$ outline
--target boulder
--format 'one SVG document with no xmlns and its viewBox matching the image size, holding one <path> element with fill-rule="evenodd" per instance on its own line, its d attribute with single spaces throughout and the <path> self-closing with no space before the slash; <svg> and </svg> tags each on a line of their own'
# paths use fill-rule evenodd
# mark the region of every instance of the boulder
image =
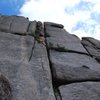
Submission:
<svg viewBox="0 0 100 100">
<path fill-rule="evenodd" d="M 0 31 L 9 32 L 10 32 L 11 22 L 12 24 L 13 18 L 14 17 L 9 16 L 0 16 Z"/>
<path fill-rule="evenodd" d="M 16 33 L 21 34 L 23 34 L 21 35 L 26 34 L 28 28 L 29 22 L 30 21 L 26 18 L 21 16 L 0 16 L 0 31 L 7 32 Z"/>
<path fill-rule="evenodd" d="M 100 98 L 100 82 L 84 82 L 80 83 L 75 83 L 67 85 L 61 86 L 59 87 L 62 99 L 60 100 L 99 100 Z"/>
<path fill-rule="evenodd" d="M 98 58 L 98 56 L 100 60 L 100 41 L 97 40 L 93 38 L 87 37 L 83 37 L 82 39 L 82 43 L 90 55 L 94 57 L 94 58 Z"/>
<path fill-rule="evenodd" d="M 84 38 L 82 38 L 81 43 L 85 46 L 92 47 L 96 48 L 95 47 L 91 42 Z"/>
<path fill-rule="evenodd" d="M 65 49 L 66 53 L 67 51 L 72 52 L 78 52 L 88 54 L 87 52 L 81 43 L 80 39 L 76 36 L 74 35 L 69 34 L 66 30 L 63 29 L 53 28 L 51 26 L 47 27 L 49 26 L 46 27 L 45 25 L 46 30 L 45 28 L 45 33 L 49 34 L 50 36 L 46 38 L 47 40 L 48 47 L 51 49 L 54 49 L 54 47 L 57 51 L 57 47 L 59 49 L 60 48 Z"/>
<path fill-rule="evenodd" d="M 13 33 L 26 34 L 27 30 L 28 30 L 29 20 L 27 18 L 19 16 L 13 16 L 13 20 L 10 27 L 10 32 Z"/>
<path fill-rule="evenodd" d="M 44 22 L 45 27 L 46 26 L 50 26 L 63 29 L 65 27 L 61 24 L 59 24 L 51 22 Z"/>
<path fill-rule="evenodd" d="M 97 49 L 93 47 L 85 46 L 85 47 L 91 56 L 98 57 L 100 57 L 100 49 Z"/>
<path fill-rule="evenodd" d="M 55 85 L 59 85 L 71 83 L 75 82 L 90 81 L 100 81 L 100 65 L 99 62 L 98 64 L 96 60 L 89 56 L 83 54 L 73 53 L 69 53 L 59 52 L 51 50 L 50 51 L 50 59 L 52 66 L 53 74 Z"/>
<path fill-rule="evenodd" d="M 100 41 L 91 37 L 83 37 L 82 40 L 84 40 L 88 41 L 97 48 L 100 49 Z"/>
<path fill-rule="evenodd" d="M 35 21 L 30 21 L 28 31 L 29 34 L 35 33 L 36 29 L 36 26 L 37 22 Z"/>
</svg>

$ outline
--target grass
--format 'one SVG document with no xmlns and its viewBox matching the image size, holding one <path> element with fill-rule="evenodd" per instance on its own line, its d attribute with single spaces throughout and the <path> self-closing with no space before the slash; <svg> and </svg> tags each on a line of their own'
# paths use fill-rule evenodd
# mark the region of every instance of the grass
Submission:
<svg viewBox="0 0 100 100">
<path fill-rule="evenodd" d="M 40 34 L 35 34 L 37 33 L 33 32 L 29 35 L 33 36 L 38 43 L 42 43 L 45 47 L 46 44 L 45 43 L 45 38 L 40 36 L 38 35 Z"/>
<path fill-rule="evenodd" d="M 40 36 L 34 32 L 33 31 L 30 35 L 34 37 L 35 39 L 35 41 L 36 39 L 39 44 L 40 42 Z"/>
</svg>

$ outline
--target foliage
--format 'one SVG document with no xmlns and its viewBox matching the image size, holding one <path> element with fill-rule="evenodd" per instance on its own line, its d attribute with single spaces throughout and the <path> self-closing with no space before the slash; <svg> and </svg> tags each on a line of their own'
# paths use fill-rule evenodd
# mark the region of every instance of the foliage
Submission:
<svg viewBox="0 0 100 100">
<path fill-rule="evenodd" d="M 37 39 L 38 43 L 40 43 L 39 39 L 40 41 L 40 36 L 34 32 L 33 31 L 30 35 L 34 37 L 36 41 Z"/>
</svg>

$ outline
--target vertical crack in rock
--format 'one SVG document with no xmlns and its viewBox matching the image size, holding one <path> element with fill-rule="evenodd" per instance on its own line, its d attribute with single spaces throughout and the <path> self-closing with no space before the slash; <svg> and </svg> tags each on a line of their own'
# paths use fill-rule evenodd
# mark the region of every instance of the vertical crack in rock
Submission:
<svg viewBox="0 0 100 100">
<path fill-rule="evenodd" d="M 31 52 L 29 59 L 29 62 L 31 60 L 34 50 L 36 41 L 34 38 L 33 46 Z"/>
<path fill-rule="evenodd" d="M 33 51 L 35 47 L 35 38 L 33 42 L 33 45 L 30 53 L 28 55 L 27 48 L 24 49 L 24 51 L 23 48 L 22 49 L 23 50 L 22 52 L 22 57 L 23 59 L 22 59 L 22 63 L 23 61 L 30 61 L 32 57 Z M 24 45 L 26 45 L 26 39 L 24 37 L 21 38 L 21 44 L 22 46 L 21 47 L 24 47 Z M 33 37 L 34 38 L 34 37 Z M 27 47 L 27 46 L 26 46 Z M 25 53 L 24 53 L 25 52 Z"/>
<path fill-rule="evenodd" d="M 31 24 L 29 20 L 29 23 L 26 30 L 28 31 L 26 33 L 27 35 Z"/>
<path fill-rule="evenodd" d="M 12 17 L 12 22 L 10 23 L 9 32 L 11 30 L 12 24 L 14 20 L 14 17 Z"/>
<path fill-rule="evenodd" d="M 21 39 L 21 58 L 22 60 L 19 66 L 20 66 L 17 72 L 16 78 L 17 84 L 17 88 L 16 93 L 17 91 L 16 96 L 16 100 L 33 100 L 38 100 L 37 96 L 38 97 L 37 93 L 38 94 L 36 90 L 37 90 L 37 84 L 34 78 L 33 79 L 33 74 L 31 73 L 33 73 L 30 65 L 29 64 L 29 55 L 30 57 L 29 53 L 30 54 L 27 49 L 28 49 L 26 45 L 27 45 L 26 42 L 26 38 L 22 36 Z M 33 97 L 33 95 L 35 95 L 35 99 Z M 14 96 L 13 99 L 15 98 Z M 32 51 L 31 52 L 32 54 Z"/>
<path fill-rule="evenodd" d="M 32 35 L 33 32 L 35 35 L 36 31 L 36 26 L 37 22 L 35 21 L 31 22 L 33 21 L 30 21 L 27 29 L 27 34 L 31 33 L 30 35 Z M 34 42 L 33 45 L 29 59 L 29 62 L 31 60 L 35 46 L 36 41 L 35 38 L 36 37 L 32 37 L 34 38 Z M 28 33 L 28 32 L 29 32 L 30 33 Z"/>
<path fill-rule="evenodd" d="M 58 87 L 54 85 L 56 84 L 55 83 L 54 79 L 53 74 L 55 74 L 54 69 L 53 71 L 52 64 L 50 58 L 50 54 L 48 45 L 47 44 L 46 34 L 45 29 L 45 24 L 44 26 L 44 30 L 45 36 L 45 40 L 47 52 L 49 63 L 51 73 L 52 79 L 52 84 L 54 92 L 54 93 L 56 100 L 62 100 L 60 92 Z"/>
<path fill-rule="evenodd" d="M 83 47 L 84 45 L 79 42 L 82 42 L 78 39 L 72 36 L 65 31 L 64 32 L 60 29 L 55 28 L 50 26 L 46 26 L 45 24 L 45 38 L 46 36 L 46 34 L 50 34 L 50 37 L 46 38 L 46 44 L 47 49 L 48 53 L 48 57 L 49 59 L 53 82 L 52 82 L 54 89 L 55 95 L 57 100 L 62 100 L 63 98 L 62 94 L 63 95 L 59 89 L 59 86 L 68 84 L 80 82 L 95 81 L 100 81 L 100 74 L 98 72 L 100 65 L 92 58 L 87 50 Z M 98 67 L 97 72 L 96 71 L 96 67 Z M 84 64 L 88 66 L 83 66 Z M 69 43 L 69 44 L 66 43 L 70 42 Z M 67 41 L 62 41 L 65 40 Z M 95 65 L 95 69 L 94 67 Z M 47 32 L 49 33 L 46 33 Z"/>
<path fill-rule="evenodd" d="M 43 23 L 39 21 L 38 22 L 34 21 L 30 21 L 26 18 L 22 17 L 12 16 L 11 17 L 7 16 L 8 17 L 1 16 L 0 19 L 0 30 L 5 32 L 0 32 L 0 38 L 1 36 L 0 43 L 0 57 L 1 55 L 0 64 L 0 100 L 35 100 L 75 100 L 79 99 L 90 100 L 96 100 L 100 98 L 100 64 L 100 42 L 89 37 L 83 37 L 80 44 L 80 39 L 77 37 L 68 33 L 65 29 L 63 29 L 64 26 L 59 24 L 53 23 Z M 5 76 L 7 76 L 7 80 Z M 49 25 L 50 27 L 47 26 Z M 12 87 L 9 86 L 11 85 Z"/>
<path fill-rule="evenodd" d="M 42 59 L 42 56 L 41 58 L 41 64 L 43 71 L 45 71 Z"/>
<path fill-rule="evenodd" d="M 54 87 L 55 97 L 56 95 L 56 100 L 62 100 L 61 94 L 59 88 L 60 87 Z"/>
</svg>

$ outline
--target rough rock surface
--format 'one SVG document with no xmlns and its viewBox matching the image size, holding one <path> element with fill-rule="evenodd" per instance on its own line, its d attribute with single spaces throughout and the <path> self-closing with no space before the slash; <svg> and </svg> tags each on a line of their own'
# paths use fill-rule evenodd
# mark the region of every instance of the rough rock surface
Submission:
<svg viewBox="0 0 100 100">
<path fill-rule="evenodd" d="M 82 45 L 79 38 L 77 36 L 69 34 L 65 29 L 57 28 L 56 28 L 52 26 L 47 25 L 46 27 L 45 25 L 45 32 L 51 36 L 47 38 L 48 47 L 49 46 L 53 45 L 52 46 L 53 48 L 57 48 L 62 47 L 67 50 L 72 51 L 83 53 L 87 53 L 87 52 Z"/>
<path fill-rule="evenodd" d="M 0 16 L 0 31 L 9 32 L 14 33 L 25 34 L 27 31 L 29 24 L 29 20 L 27 18 L 23 17 L 19 16 L 21 17 L 17 16 Z"/>
<path fill-rule="evenodd" d="M 100 41 L 90 37 L 86 37 L 82 38 L 82 42 L 77 36 L 70 34 L 65 30 L 63 25 L 51 22 L 46 22 L 42 23 L 41 21 L 30 21 L 26 18 L 21 16 L 0 16 L 0 76 L 0 100 L 100 100 Z M 2 81 L 2 79 L 6 80 L 7 81 Z"/>
<path fill-rule="evenodd" d="M 83 37 L 82 39 L 82 43 L 89 53 L 90 55 L 96 58 L 99 58 L 100 60 L 100 41 L 90 37 Z"/>
<path fill-rule="evenodd" d="M 36 29 L 36 23 L 38 22 L 34 21 L 30 21 L 28 29 L 29 34 L 34 33 L 35 33 Z"/>
<path fill-rule="evenodd" d="M 12 96 L 12 92 L 10 84 L 7 78 L 5 77 L 0 73 L 0 100 L 11 100 Z"/>
<path fill-rule="evenodd" d="M 10 31 L 10 32 L 14 33 L 25 34 L 27 31 L 29 23 L 29 20 L 27 18 L 23 17 L 13 16 L 13 20 L 11 24 Z"/>
<path fill-rule="evenodd" d="M 53 26 L 54 27 L 63 29 L 65 27 L 61 24 L 59 24 L 51 22 L 44 22 L 44 25 L 47 26 Z"/>
<path fill-rule="evenodd" d="M 13 20 L 13 17 L 11 16 L 0 16 L 0 31 L 9 32 L 11 27 L 11 24 Z"/>
<path fill-rule="evenodd" d="M 100 49 L 100 41 L 90 37 L 84 37 L 81 39 L 86 40 L 88 41 L 97 48 Z"/>
<path fill-rule="evenodd" d="M 0 72 L 2 73 L 8 78 L 12 88 L 12 100 L 46 100 L 47 97 L 48 99 L 49 100 L 55 100 L 52 88 L 51 75 L 49 67 L 49 63 L 48 61 L 46 49 L 42 44 L 34 43 L 34 37 L 30 36 L 24 36 L 16 35 L 9 33 L 0 32 L 0 68 Z"/>
<path fill-rule="evenodd" d="M 46 23 L 45 26 L 45 34 L 50 36 L 46 37 L 47 45 L 51 67 L 53 78 L 53 83 L 55 88 L 56 96 L 57 100 L 99 100 L 100 98 L 100 94 L 99 96 L 100 91 L 100 87 L 99 85 L 95 87 L 96 84 L 100 84 L 100 63 L 97 62 L 100 62 L 100 51 L 99 47 L 100 41 L 97 40 L 92 38 L 86 37 L 88 38 L 82 38 L 82 42 L 77 36 L 69 34 L 68 32 L 63 29 L 53 26 L 49 25 L 49 23 Z M 95 82 L 96 83 L 92 85 L 88 82 L 86 81 L 91 81 L 91 83 Z M 94 93 L 93 91 L 94 89 Z M 87 85 L 84 85 L 85 84 Z"/>
<path fill-rule="evenodd" d="M 54 72 L 54 78 L 56 82 L 56 84 L 61 84 L 74 82 L 83 81 L 95 81 L 100 80 L 100 64 L 97 63 L 94 59 L 89 56 L 81 54 L 76 53 L 60 52 L 56 52 L 52 50 L 50 50 L 50 59 L 52 64 L 52 68 Z"/>
<path fill-rule="evenodd" d="M 62 95 L 62 100 L 100 100 L 100 82 L 85 82 L 81 83 L 75 83 L 68 85 L 62 86 L 60 87 L 61 97 Z"/>
</svg>

